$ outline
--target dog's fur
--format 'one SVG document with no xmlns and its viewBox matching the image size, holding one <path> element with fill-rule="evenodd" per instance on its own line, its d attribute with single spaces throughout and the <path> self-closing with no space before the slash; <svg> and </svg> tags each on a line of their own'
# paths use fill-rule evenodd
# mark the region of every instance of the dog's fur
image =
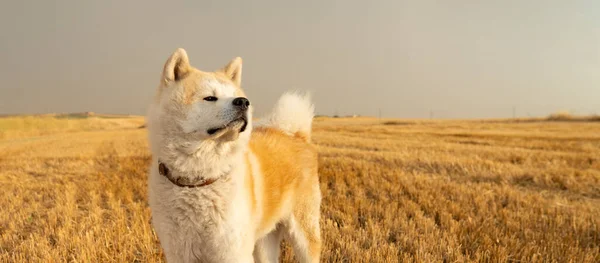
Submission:
<svg viewBox="0 0 600 263">
<path fill-rule="evenodd" d="M 153 157 L 149 173 L 149 201 L 152 214 L 152 222 L 168 262 L 278 262 L 280 242 L 285 237 L 292 244 L 296 257 L 302 262 L 319 262 L 321 246 L 319 222 L 321 196 L 318 177 L 316 148 L 311 144 L 311 130 L 314 108 L 308 97 L 297 93 L 286 93 L 280 98 L 271 114 L 252 129 L 252 105 L 245 111 L 236 108 L 232 102 L 234 98 L 246 96 L 241 88 L 242 61 L 237 57 L 222 69 L 214 72 L 203 72 L 191 66 L 185 50 L 177 49 L 165 63 L 159 88 L 147 114 L 148 136 Z M 158 164 L 159 160 L 168 168 L 172 176 L 184 182 L 195 182 L 216 179 L 213 184 L 192 188 L 177 186 L 159 173 Z M 218 97 L 216 101 L 203 100 L 209 96 Z M 208 130 L 218 128 L 212 135 Z"/>
</svg>

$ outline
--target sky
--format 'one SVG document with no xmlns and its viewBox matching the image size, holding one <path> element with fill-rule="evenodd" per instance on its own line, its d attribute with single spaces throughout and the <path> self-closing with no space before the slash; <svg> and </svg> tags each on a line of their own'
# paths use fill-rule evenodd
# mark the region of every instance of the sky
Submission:
<svg viewBox="0 0 600 263">
<path fill-rule="evenodd" d="M 363 115 L 404 118 L 491 118 L 545 116 L 557 111 L 568 111 L 574 114 L 600 114 L 600 1 L 528 0 L 487 1 L 475 0 L 435 1 L 326 1 L 133 1 L 24 1 L 0 2 L 0 114 L 61 113 L 91 111 L 95 112 L 144 115 L 159 83 L 163 64 L 176 48 L 186 48 L 192 65 L 201 70 L 210 71 L 221 68 L 237 55 L 244 59 L 242 85 L 258 115 L 266 113 L 281 94 L 288 90 L 306 90 L 312 93 L 318 114 Z"/>
</svg>

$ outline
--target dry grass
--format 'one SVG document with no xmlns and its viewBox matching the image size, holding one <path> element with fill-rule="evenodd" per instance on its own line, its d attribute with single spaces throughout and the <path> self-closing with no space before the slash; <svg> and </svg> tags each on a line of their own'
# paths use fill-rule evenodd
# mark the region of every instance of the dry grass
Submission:
<svg viewBox="0 0 600 263">
<path fill-rule="evenodd" d="M 38 116 L 10 117 L 0 118 L 0 140 L 4 140 L 21 138 L 28 138 L 40 136 L 52 135 L 58 133 L 68 133 L 86 131 L 111 130 L 129 128 L 136 128 L 142 126 L 144 122 L 142 118 L 120 118 L 109 115 L 103 115 L 95 117 L 90 117 L 78 115 L 64 115 L 54 116 L 50 115 L 48 116 Z"/>
<path fill-rule="evenodd" d="M 600 256 L 600 122 L 532 122 L 528 123 L 439 121 L 424 122 L 388 120 L 380 121 L 366 118 L 344 119 L 320 119 L 315 120 L 314 139 L 320 149 L 320 171 L 323 196 L 322 223 L 325 242 L 323 257 L 326 262 L 599 262 Z M 44 120 L 11 118 L 0 119 L 0 250 L 0 262 L 49 262 L 53 261 L 94 262 L 162 262 L 162 255 L 155 236 L 148 222 L 150 215 L 146 200 L 146 168 L 149 161 L 145 130 L 136 128 L 144 122 L 140 119 L 105 119 L 93 118 L 73 120 L 48 117 Z M 283 261 L 291 262 L 291 251 L 285 246 Z"/>
<path fill-rule="evenodd" d="M 577 121 L 581 122 L 585 122 L 600 121 L 600 116 L 598 115 L 584 116 L 579 116 L 573 115 L 567 112 L 559 112 L 552 114 L 546 118 L 549 121 L 573 121 L 577 122 Z"/>
</svg>

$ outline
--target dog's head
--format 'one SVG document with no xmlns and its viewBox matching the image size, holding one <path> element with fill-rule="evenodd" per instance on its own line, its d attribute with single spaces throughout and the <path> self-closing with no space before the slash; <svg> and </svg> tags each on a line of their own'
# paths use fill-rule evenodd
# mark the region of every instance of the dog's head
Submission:
<svg viewBox="0 0 600 263">
<path fill-rule="evenodd" d="M 194 153 L 203 143 L 215 146 L 222 144 L 239 144 L 247 142 L 251 133 L 252 106 L 241 88 L 242 62 L 241 58 L 235 58 L 223 68 L 212 72 L 201 71 L 191 66 L 186 51 L 178 48 L 165 63 L 160 84 L 155 103 L 148 120 L 149 129 L 161 137 L 161 139 L 177 145 L 180 151 L 184 148 L 183 152 Z"/>
</svg>

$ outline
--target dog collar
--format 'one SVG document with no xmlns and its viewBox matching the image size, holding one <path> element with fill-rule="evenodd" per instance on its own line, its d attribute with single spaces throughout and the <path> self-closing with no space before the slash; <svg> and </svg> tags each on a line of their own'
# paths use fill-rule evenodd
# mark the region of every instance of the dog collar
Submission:
<svg viewBox="0 0 600 263">
<path fill-rule="evenodd" d="M 173 178 L 169 170 L 164 163 L 163 163 L 159 161 L 158 164 L 159 173 L 165 177 L 172 183 L 177 186 L 181 187 L 194 188 L 200 187 L 207 186 L 213 183 L 218 180 L 218 178 L 206 179 L 203 178 L 199 179 L 200 183 L 192 184 L 186 184 L 181 182 L 181 177 L 177 178 L 178 179 Z"/>
</svg>

